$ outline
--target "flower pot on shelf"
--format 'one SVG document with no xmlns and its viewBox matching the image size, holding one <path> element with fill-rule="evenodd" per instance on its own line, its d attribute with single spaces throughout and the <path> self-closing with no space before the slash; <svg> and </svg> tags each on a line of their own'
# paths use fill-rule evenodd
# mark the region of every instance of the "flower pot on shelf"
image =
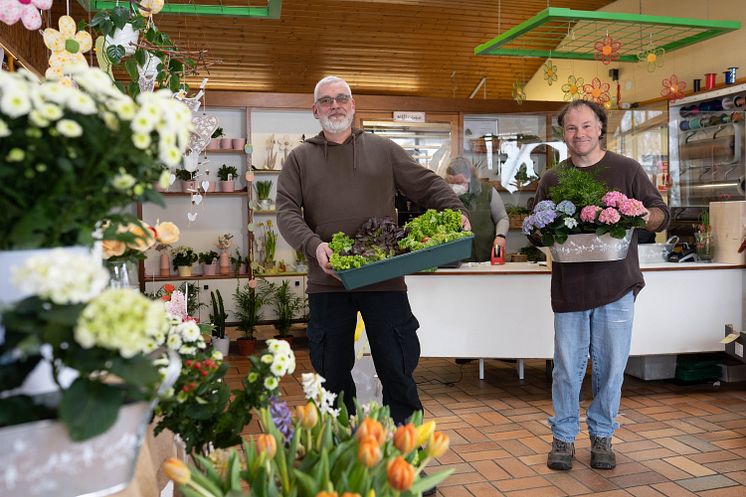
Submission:
<svg viewBox="0 0 746 497">
<path fill-rule="evenodd" d="M 199 188 L 203 190 L 206 193 L 211 193 L 216 192 L 216 181 L 208 180 L 204 181 L 202 181 L 198 184 Z"/>
<path fill-rule="evenodd" d="M 227 252 L 222 252 L 219 257 L 218 262 L 219 274 L 224 275 L 230 274 L 231 270 L 231 266 L 230 257 Z"/>
<path fill-rule="evenodd" d="M 220 338 L 212 335 L 212 345 L 214 350 L 221 352 L 224 357 L 228 357 L 230 342 L 230 338 L 228 337 Z"/>
<path fill-rule="evenodd" d="M 207 146 L 207 150 L 216 150 L 220 148 L 220 144 L 221 140 L 220 138 L 211 138 Z"/>
<path fill-rule="evenodd" d="M 243 150 L 247 140 L 246 138 L 233 138 L 231 144 L 233 149 L 238 150 Z"/>
<path fill-rule="evenodd" d="M 203 275 L 208 276 L 215 275 L 217 270 L 217 261 L 213 261 L 212 263 L 208 264 L 204 264 L 202 265 L 203 269 Z"/>
<path fill-rule="evenodd" d="M 234 192 L 235 190 L 235 182 L 234 180 L 231 180 L 227 181 L 220 181 L 220 188 L 222 192 Z"/>
<path fill-rule="evenodd" d="M 187 193 L 191 193 L 196 192 L 197 188 L 197 182 L 194 180 L 183 180 L 181 181 L 182 185 L 182 192 Z"/>
<path fill-rule="evenodd" d="M 240 356 L 247 356 L 255 354 L 257 340 L 253 338 L 242 337 L 237 339 L 237 342 Z"/>
<path fill-rule="evenodd" d="M 585 234 L 570 234 L 564 244 L 553 244 L 550 248 L 551 255 L 554 262 L 561 263 L 590 262 L 604 262 L 622 260 L 626 257 L 634 229 L 628 229 L 623 239 L 612 238 L 608 233 L 600 236 L 593 233 Z"/>
<path fill-rule="evenodd" d="M 272 200 L 270 199 L 259 199 L 257 203 L 258 210 L 263 211 L 268 211 L 272 210 Z"/>
<path fill-rule="evenodd" d="M 232 148 L 232 138 L 226 138 L 224 137 L 220 139 L 220 148 L 223 149 L 228 149 L 228 150 Z"/>
<path fill-rule="evenodd" d="M 191 265 L 189 266 L 178 266 L 177 270 L 180 277 L 188 277 L 192 276 L 192 267 Z"/>
<path fill-rule="evenodd" d="M 169 256 L 168 251 L 164 250 L 160 253 L 159 264 L 159 276 L 170 276 L 171 272 L 171 265 Z"/>
</svg>

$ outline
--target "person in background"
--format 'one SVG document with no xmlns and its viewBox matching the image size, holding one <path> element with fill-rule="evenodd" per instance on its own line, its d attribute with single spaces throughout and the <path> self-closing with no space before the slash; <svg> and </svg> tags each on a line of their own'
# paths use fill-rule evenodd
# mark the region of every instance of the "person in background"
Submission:
<svg viewBox="0 0 746 497">
<path fill-rule="evenodd" d="M 579 432 L 579 398 L 589 354 L 592 362 L 592 387 L 593 399 L 587 410 L 587 422 L 591 443 L 591 467 L 597 469 L 612 469 L 617 465 L 611 437 L 619 425 L 614 421 L 619 409 L 624 372 L 630 349 L 634 310 L 634 300 L 645 284 L 638 262 L 637 241 L 633 236 L 626 258 L 618 261 L 579 263 L 552 263 L 551 303 L 554 314 L 554 363 L 552 389 L 553 416 L 549 418 L 554 440 L 546 462 L 549 468 L 557 470 L 570 470 L 575 452 L 574 441 Z M 570 156 L 557 166 L 578 168 L 591 174 L 606 184 L 609 190 L 617 190 L 631 198 L 641 201 L 647 209 L 645 230 L 663 231 L 671 218 L 669 209 L 639 163 L 635 161 L 602 148 L 602 141 L 606 133 L 607 117 L 603 108 L 592 101 L 577 100 L 566 105 L 557 118 Z M 558 183 L 555 167 L 541 177 L 535 198 L 536 203 L 548 198 L 549 189 Z"/>
<path fill-rule="evenodd" d="M 425 208 L 461 210 L 464 229 L 470 229 L 468 213 L 446 182 L 432 171 L 418 164 L 399 146 L 390 140 L 352 127 L 355 105 L 349 85 L 341 78 L 330 76 L 319 81 L 314 91 L 313 113 L 323 131 L 294 148 L 286 160 L 278 180 L 277 195 L 278 226 L 281 234 L 292 247 L 305 253 L 309 262 L 307 289 L 310 313 L 307 331 L 312 366 L 326 381 L 325 388 L 337 394 L 343 391 L 346 406 L 352 413 L 355 388 L 351 373 L 354 363 L 354 333 L 358 310 L 363 317 L 374 363 L 383 387 L 383 399 L 396 423 L 404 423 L 414 411 L 422 409 L 413 375 L 419 359 L 420 345 L 416 332 L 420 324 L 411 311 L 403 276 L 347 292 L 328 263 L 332 252 L 328 244 L 333 234 L 340 231 L 352 236 L 370 217 L 391 217 L 394 213 L 394 201 L 396 189 Z"/>
<path fill-rule="evenodd" d="M 468 260 L 478 262 L 489 261 L 493 247 L 498 246 L 504 255 L 506 245 L 506 234 L 509 229 L 509 219 L 503 202 L 498 192 L 491 186 L 480 181 L 476 169 L 469 160 L 463 157 L 457 157 L 451 160 L 446 170 L 446 175 L 445 179 L 470 213 L 471 231 L 475 234 L 472 246 L 472 257 Z"/>
</svg>

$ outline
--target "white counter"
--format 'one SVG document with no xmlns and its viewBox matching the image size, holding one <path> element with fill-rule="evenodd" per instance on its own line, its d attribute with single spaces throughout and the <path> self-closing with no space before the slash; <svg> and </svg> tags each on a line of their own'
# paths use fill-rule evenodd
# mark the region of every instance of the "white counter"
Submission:
<svg viewBox="0 0 746 497">
<path fill-rule="evenodd" d="M 538 358 L 551 359 L 553 355 L 553 315 L 550 303 L 550 285 L 551 273 L 546 267 L 531 263 L 511 263 L 495 266 L 485 263 L 469 263 L 457 269 L 440 269 L 434 272 L 406 276 L 412 308 L 421 325 L 419 332 L 423 357 L 516 358 Z M 667 354 L 724 350 L 719 341 L 724 335 L 724 325 L 730 323 L 743 330 L 744 266 L 713 263 L 660 263 L 642 266 L 646 285 L 636 301 L 631 355 Z"/>
</svg>

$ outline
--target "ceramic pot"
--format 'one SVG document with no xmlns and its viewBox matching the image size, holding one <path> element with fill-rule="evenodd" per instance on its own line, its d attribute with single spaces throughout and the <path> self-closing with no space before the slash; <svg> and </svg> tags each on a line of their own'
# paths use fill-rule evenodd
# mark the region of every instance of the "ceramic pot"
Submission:
<svg viewBox="0 0 746 497">
<path fill-rule="evenodd" d="M 210 264 L 204 264 L 202 265 L 203 269 L 203 273 L 202 274 L 206 276 L 215 275 L 217 269 L 217 265 L 216 261 L 214 261 Z"/>
<path fill-rule="evenodd" d="M 220 148 L 220 143 L 221 139 L 219 138 L 211 138 L 206 148 L 208 150 L 216 150 Z"/>
<path fill-rule="evenodd" d="M 224 275 L 230 274 L 231 268 L 230 258 L 227 252 L 222 252 L 219 257 L 218 264 L 219 270 L 219 274 Z"/>
<path fill-rule="evenodd" d="M 242 337 L 237 340 L 238 347 L 240 355 L 244 357 L 252 355 L 255 353 L 256 349 L 257 339 Z"/>
<path fill-rule="evenodd" d="M 197 186 L 196 181 L 192 180 L 186 181 L 188 180 L 182 180 L 182 192 L 187 193 L 191 193 L 196 192 L 197 188 Z"/>
<path fill-rule="evenodd" d="M 232 148 L 236 150 L 243 150 L 246 143 L 246 138 L 233 138 L 232 141 Z"/>
<path fill-rule="evenodd" d="M 136 44 L 139 37 L 139 30 L 134 30 L 131 24 L 126 24 L 122 29 L 116 28 L 112 35 L 105 38 L 105 45 L 121 45 L 125 51 L 125 56 L 130 56 L 134 54 L 136 50 Z"/>
<path fill-rule="evenodd" d="M 159 263 L 159 276 L 170 276 L 171 272 L 171 267 L 169 255 L 167 251 L 163 250 L 160 254 Z"/>
<path fill-rule="evenodd" d="M 235 190 L 235 182 L 234 180 L 231 180 L 227 181 L 220 181 L 220 190 L 223 192 L 234 192 Z"/>
<path fill-rule="evenodd" d="M 263 211 L 268 211 L 272 210 L 272 203 L 271 199 L 262 199 L 258 201 L 257 206 L 258 206 L 258 210 Z"/>
<path fill-rule="evenodd" d="M 587 234 L 570 234 L 564 244 L 555 244 L 550 247 L 551 255 L 554 262 L 561 263 L 590 262 L 600 262 L 621 260 L 626 258 L 632 235 L 635 230 L 629 229 L 623 239 L 612 238 L 608 233 L 600 236 L 593 233 Z"/>
<path fill-rule="evenodd" d="M 230 337 L 220 338 L 212 335 L 212 345 L 214 350 L 221 352 L 224 357 L 228 356 L 230 344 Z"/>
<path fill-rule="evenodd" d="M 178 266 L 177 270 L 180 277 L 188 277 L 192 276 L 192 267 L 191 265 L 189 266 Z"/>
<path fill-rule="evenodd" d="M 232 147 L 232 138 L 226 138 L 224 137 L 220 139 L 220 148 L 223 149 L 231 149 Z"/>
</svg>

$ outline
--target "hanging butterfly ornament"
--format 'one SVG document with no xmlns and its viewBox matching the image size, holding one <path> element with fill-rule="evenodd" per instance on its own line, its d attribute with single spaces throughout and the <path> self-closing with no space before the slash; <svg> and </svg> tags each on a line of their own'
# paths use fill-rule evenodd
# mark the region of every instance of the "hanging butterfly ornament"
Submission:
<svg viewBox="0 0 746 497">
<path fill-rule="evenodd" d="M 608 33 L 605 37 L 595 42 L 594 49 L 595 47 L 594 59 L 602 61 L 603 64 L 608 65 L 613 61 L 619 60 L 621 55 L 620 50 L 622 46 L 622 43 L 614 40 Z"/>
<path fill-rule="evenodd" d="M 519 105 L 523 103 L 526 99 L 525 87 L 525 83 L 517 79 L 513 84 L 512 93 L 512 97 Z"/>
<path fill-rule="evenodd" d="M 664 63 L 665 48 L 653 46 L 652 35 L 651 33 L 649 47 L 637 54 L 638 60 L 642 63 L 647 63 L 647 72 L 654 72 L 658 68 L 663 68 Z"/>
<path fill-rule="evenodd" d="M 684 90 L 686 89 L 686 82 L 679 80 L 676 74 L 672 74 L 671 76 L 662 80 L 662 88 L 660 92 L 661 96 L 665 97 L 671 101 L 674 101 L 685 96 Z"/>
<path fill-rule="evenodd" d="M 0 0 L 0 21 L 8 25 L 12 25 L 21 20 L 25 28 L 32 31 L 38 30 L 41 26 L 42 22 L 40 11 L 51 9 L 52 0 Z"/>
<path fill-rule="evenodd" d="M 550 55 L 550 58 L 544 63 L 543 67 L 544 75 L 544 79 L 550 87 L 558 78 L 557 67 L 553 62 Z"/>
<path fill-rule="evenodd" d="M 579 99 L 583 97 L 583 93 L 584 79 L 580 77 L 577 77 L 572 74 L 568 76 L 567 83 L 562 86 L 561 89 L 564 95 L 564 101 L 569 101 Z"/>
</svg>

